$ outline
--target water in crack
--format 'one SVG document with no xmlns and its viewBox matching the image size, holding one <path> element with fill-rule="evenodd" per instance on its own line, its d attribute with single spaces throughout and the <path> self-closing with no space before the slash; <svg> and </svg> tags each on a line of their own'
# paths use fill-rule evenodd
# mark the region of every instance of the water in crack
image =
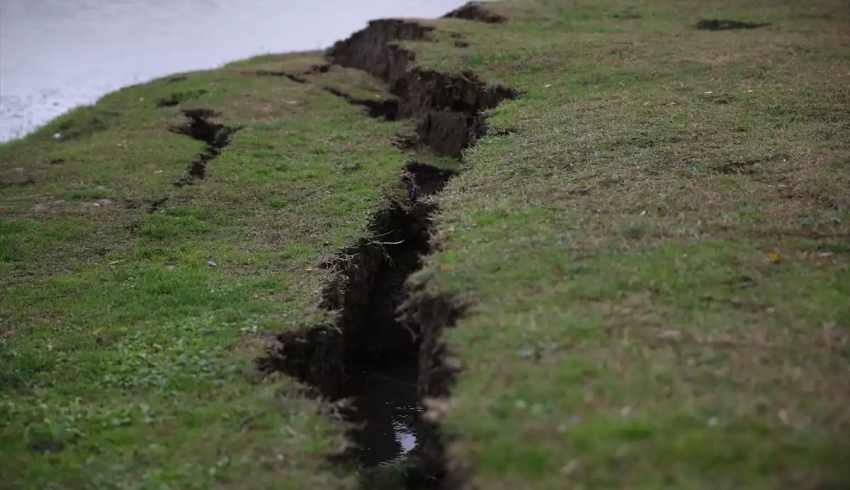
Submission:
<svg viewBox="0 0 850 490">
<path fill-rule="evenodd" d="M 365 366 L 361 367 L 359 372 L 353 372 L 350 395 L 352 402 L 347 415 L 349 419 L 359 421 L 360 425 L 359 429 L 352 432 L 351 437 L 355 445 L 354 452 L 361 466 L 368 468 L 401 464 L 417 447 L 421 428 L 420 419 L 423 410 L 418 393 L 418 364 L 414 357 L 413 361 L 380 368 Z"/>
</svg>

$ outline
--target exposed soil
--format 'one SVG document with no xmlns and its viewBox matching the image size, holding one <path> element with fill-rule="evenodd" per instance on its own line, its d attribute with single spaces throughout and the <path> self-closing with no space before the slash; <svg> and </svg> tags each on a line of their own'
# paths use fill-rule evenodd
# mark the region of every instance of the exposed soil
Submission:
<svg viewBox="0 0 850 490">
<path fill-rule="evenodd" d="M 408 197 L 413 203 L 424 198 L 441 192 L 448 181 L 457 174 L 450 170 L 437 168 L 430 165 L 414 162 L 407 164 L 405 173 L 402 177 L 402 181 L 408 191 Z"/>
<path fill-rule="evenodd" d="M 182 111 L 187 120 L 185 124 L 171 127 L 172 132 L 185 135 L 197 140 L 205 142 L 207 146 L 205 151 L 196 156 L 190 164 L 186 175 L 173 184 L 178 187 L 190 185 L 196 180 L 203 180 L 206 176 L 208 163 L 219 156 L 223 148 L 230 144 L 231 138 L 238 129 L 219 124 L 212 121 L 218 114 L 212 110 L 204 109 L 195 109 Z"/>
<path fill-rule="evenodd" d="M 468 114 L 463 112 L 443 111 L 429 111 L 425 117 L 421 118 L 417 126 L 417 131 L 419 142 L 430 148 L 439 155 L 445 155 L 459 157 L 464 149 L 470 146 L 486 132 L 483 118 L 477 114 Z"/>
<path fill-rule="evenodd" d="M 752 23 L 733 20 L 713 19 L 703 19 L 698 22 L 696 26 L 697 30 L 703 30 L 716 31 L 725 30 L 748 29 L 754 29 L 771 25 L 767 23 Z"/>
<path fill-rule="evenodd" d="M 501 23 L 507 20 L 505 17 L 494 13 L 488 10 L 478 2 L 471 2 L 445 15 L 444 18 L 455 18 L 488 23 Z"/>
<path fill-rule="evenodd" d="M 453 75 L 413 67 L 413 54 L 392 43 L 405 40 L 426 40 L 431 30 L 408 21 L 381 20 L 370 23 L 368 28 L 355 34 L 347 40 L 337 43 L 328 53 L 329 58 L 339 65 L 367 71 L 389 83 L 391 92 L 399 98 L 399 117 L 414 117 L 418 119 L 417 128 L 420 143 L 431 148 L 439 154 L 460 157 L 464 149 L 472 145 L 484 132 L 485 125 L 482 111 L 495 107 L 503 100 L 515 98 L 518 94 L 513 89 L 486 84 L 471 72 Z"/>
<path fill-rule="evenodd" d="M 368 27 L 352 35 L 349 39 L 336 43 L 327 55 L 333 63 L 363 70 L 388 83 L 392 89 L 399 80 L 409 78 L 408 70 L 412 66 L 413 54 L 395 44 L 400 41 L 418 41 L 427 40 L 433 28 L 410 21 L 390 19 L 371 21 Z"/>
</svg>

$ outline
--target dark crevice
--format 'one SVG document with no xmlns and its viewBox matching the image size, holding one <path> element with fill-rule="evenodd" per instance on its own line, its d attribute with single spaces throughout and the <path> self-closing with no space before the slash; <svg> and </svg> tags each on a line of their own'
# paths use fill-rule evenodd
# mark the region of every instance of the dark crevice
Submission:
<svg viewBox="0 0 850 490">
<path fill-rule="evenodd" d="M 369 236 L 321 265 L 334 272 L 334 279 L 324 288 L 322 307 L 336 314 L 335 322 L 303 331 L 279 335 L 277 349 L 260 361 L 261 369 L 282 371 L 317 389 L 329 401 L 350 400 L 340 411 L 354 426 L 348 434 L 354 445 L 344 457 L 358 461 L 365 486 L 371 488 L 387 467 L 398 471 L 404 488 L 433 488 L 445 475 L 442 453 L 436 426 L 422 420 L 422 361 L 431 366 L 430 358 L 423 358 L 421 348 L 434 337 L 418 323 L 420 318 L 405 284 L 410 275 L 422 267 L 422 258 L 431 252 L 431 217 L 436 208 L 430 197 L 441 190 L 454 173 L 421 164 L 409 164 L 400 178 L 407 195 L 399 201 L 392 201 L 372 218 Z M 401 308 L 412 310 L 410 314 L 400 315 Z"/>
<path fill-rule="evenodd" d="M 445 185 L 450 179 L 456 175 L 455 171 L 446 169 L 442 169 L 426 164 L 415 162 L 411 162 L 406 167 L 406 172 L 402 175 L 402 180 L 408 192 L 408 198 L 413 202 L 417 202 L 429 196 L 434 195 L 442 191 Z"/>
<path fill-rule="evenodd" d="M 333 314 L 333 322 L 279 335 L 278 346 L 258 362 L 263 370 L 285 372 L 315 389 L 324 398 L 331 401 L 351 400 L 342 406 L 342 413 L 351 424 L 349 437 L 354 446 L 341 458 L 357 463 L 364 488 L 453 489 L 462 487 L 462 476 L 447 460 L 437 407 L 445 404 L 458 366 L 447 358 L 447 346 L 440 340 L 443 329 L 453 326 L 462 311 L 451 298 L 435 295 L 407 280 L 423 267 L 423 258 L 432 253 L 433 215 L 438 211 L 436 198 L 456 172 L 417 162 L 408 163 L 399 179 L 404 190 L 373 216 L 367 236 L 320 265 L 333 277 L 322 293 L 322 308 Z M 372 117 L 415 119 L 416 134 L 400 138 L 394 144 L 403 149 L 429 148 L 432 152 L 462 160 L 463 151 L 486 133 L 485 111 L 518 94 L 511 89 L 485 84 L 473 73 L 450 75 L 414 67 L 412 53 L 395 44 L 400 41 L 427 40 L 432 28 L 401 20 L 379 20 L 328 51 L 328 60 L 341 66 L 363 70 L 387 82 L 396 100 L 375 101 L 359 99 L 331 87 L 323 89 L 351 103 L 368 109 Z M 320 73 L 331 69 L 318 64 Z"/>
<path fill-rule="evenodd" d="M 190 185 L 195 181 L 205 179 L 209 162 L 218 157 L 223 149 L 229 145 L 233 134 L 240 128 L 233 128 L 211 121 L 219 115 L 212 110 L 204 109 L 195 109 L 182 111 L 187 120 L 185 124 L 170 127 L 171 131 L 206 143 L 207 147 L 203 152 L 196 156 L 190 164 L 186 175 L 173 184 L 179 187 Z"/>
<path fill-rule="evenodd" d="M 357 32 L 348 39 L 336 43 L 332 49 L 328 52 L 328 56 L 333 63 L 348 67 L 361 69 L 386 82 L 392 87 L 400 80 L 408 77 L 414 54 L 395 44 L 402 41 L 420 41 L 427 40 L 433 28 L 410 21 L 393 19 L 371 21 L 367 28 Z"/>
<path fill-rule="evenodd" d="M 731 20 L 717 19 L 704 19 L 697 22 L 696 29 L 701 30 L 717 31 L 726 30 L 749 29 L 754 29 L 769 26 L 769 23 L 754 23 Z"/>
<path fill-rule="evenodd" d="M 302 76 L 283 71 L 265 70 L 259 70 L 255 72 L 255 75 L 260 76 L 279 77 L 283 77 L 288 79 L 296 83 L 305 84 L 309 82 L 304 78 Z"/>
<path fill-rule="evenodd" d="M 323 87 L 323 90 L 344 100 L 353 105 L 366 108 L 370 117 L 375 118 L 382 118 L 389 121 L 395 121 L 398 117 L 399 105 L 397 100 L 390 99 L 382 100 L 380 99 L 376 100 L 362 99 L 356 98 L 333 87 Z"/>
<path fill-rule="evenodd" d="M 454 18 L 489 23 L 501 23 L 507 20 L 505 17 L 494 13 L 488 10 L 478 2 L 471 2 L 445 15 L 444 18 Z"/>
<path fill-rule="evenodd" d="M 472 114 L 464 112 L 444 111 L 431 111 L 418 121 L 417 132 L 419 142 L 430 148 L 438 155 L 453 156 L 459 157 L 464 149 L 470 146 L 485 133 L 484 118 L 479 114 Z"/>
</svg>

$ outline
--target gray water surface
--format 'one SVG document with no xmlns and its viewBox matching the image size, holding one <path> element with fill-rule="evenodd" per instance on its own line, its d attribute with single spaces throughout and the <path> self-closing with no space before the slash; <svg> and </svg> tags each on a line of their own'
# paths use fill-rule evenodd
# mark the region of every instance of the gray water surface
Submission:
<svg viewBox="0 0 850 490">
<path fill-rule="evenodd" d="M 119 88 L 178 72 L 214 68 L 227 62 L 260 54 L 325 48 L 364 26 L 368 20 L 383 17 L 437 17 L 461 5 L 462 0 L 108 0 L 0 0 L 0 142 L 20 137 L 76 106 L 94 103 L 100 97 Z"/>
</svg>

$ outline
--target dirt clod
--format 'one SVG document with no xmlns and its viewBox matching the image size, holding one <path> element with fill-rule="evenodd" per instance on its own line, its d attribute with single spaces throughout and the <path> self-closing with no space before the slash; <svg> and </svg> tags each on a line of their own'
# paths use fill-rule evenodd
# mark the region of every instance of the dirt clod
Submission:
<svg viewBox="0 0 850 490">
<path fill-rule="evenodd" d="M 333 401 L 348 398 L 354 398 L 353 410 L 344 411 L 345 416 L 361 428 L 352 430 L 352 440 L 360 442 L 370 441 L 373 447 L 357 447 L 351 453 L 366 467 L 382 463 L 380 456 L 388 450 L 391 455 L 394 442 L 376 438 L 367 431 L 382 432 L 391 420 L 383 416 L 392 401 L 376 401 L 359 390 L 374 389 L 375 380 L 408 372 L 402 379 L 409 379 L 408 399 L 418 400 L 420 346 L 423 338 L 432 338 L 414 322 L 398 317 L 399 308 L 410 300 L 405 284 L 408 277 L 422 266 L 421 258 L 430 252 L 431 216 L 437 207 L 426 198 L 440 190 L 453 173 L 420 164 L 409 164 L 400 178 L 409 198 L 402 202 L 391 202 L 373 217 L 369 236 L 322 263 L 322 267 L 336 272 L 336 278 L 324 288 L 322 307 L 338 314 L 333 325 L 321 325 L 304 331 L 280 335 L 278 347 L 259 364 L 266 370 L 280 370 L 314 387 L 326 398 Z M 406 412 L 410 422 L 419 431 L 433 430 L 420 424 L 415 407 Z M 417 437 L 420 441 L 429 439 L 420 431 Z M 428 451 L 420 445 L 417 454 Z M 376 456 L 374 446 L 383 447 Z"/>
</svg>

